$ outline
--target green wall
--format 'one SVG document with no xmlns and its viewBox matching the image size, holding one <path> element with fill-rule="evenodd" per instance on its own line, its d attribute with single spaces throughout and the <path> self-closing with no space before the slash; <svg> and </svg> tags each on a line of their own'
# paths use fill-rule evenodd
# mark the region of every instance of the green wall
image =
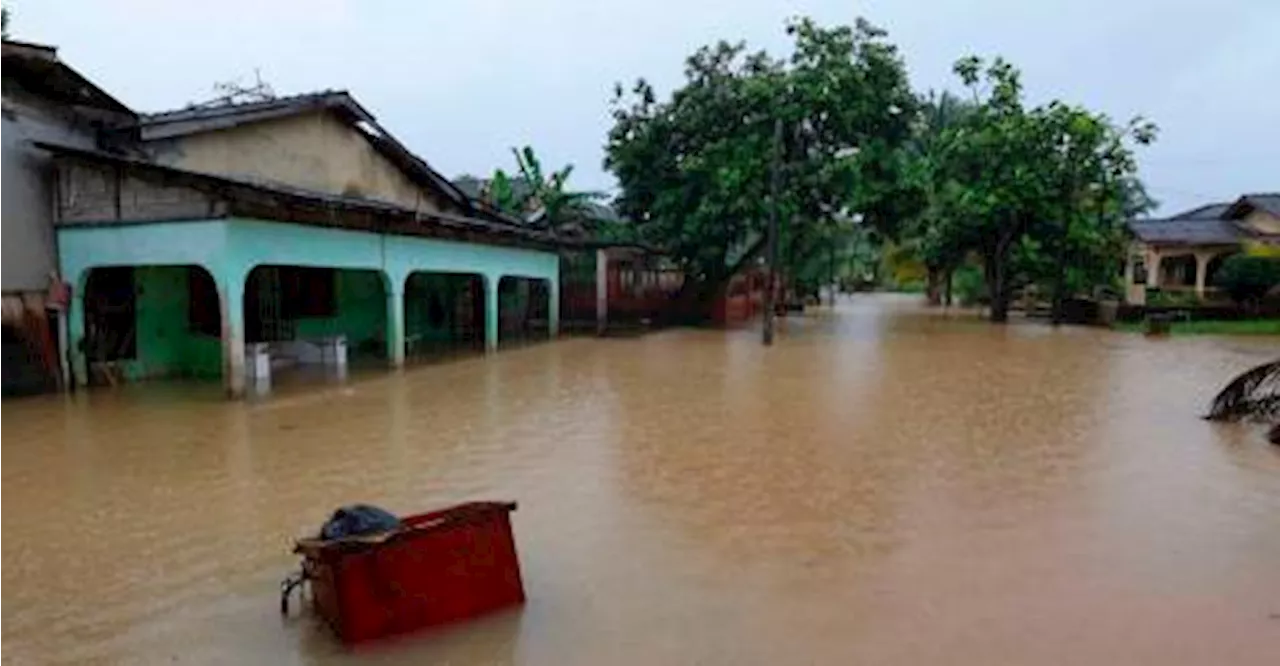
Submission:
<svg viewBox="0 0 1280 666">
<path fill-rule="evenodd" d="M 497 286 L 500 278 L 514 276 L 547 280 L 549 289 L 548 333 L 558 330 L 559 255 L 553 251 L 313 226 L 276 221 L 233 218 L 128 224 L 60 227 L 57 231 L 61 273 L 75 285 L 68 321 L 73 369 L 81 382 L 87 377 L 88 360 L 81 345 L 85 335 L 83 290 L 89 271 L 95 267 L 197 265 L 210 271 L 227 306 L 225 326 L 233 353 L 226 361 L 231 371 L 224 378 L 230 396 L 243 396 L 246 376 L 240 350 L 245 338 L 244 306 L 246 279 L 257 265 L 289 265 L 373 271 L 380 277 L 365 277 L 363 290 L 348 283 L 341 288 L 346 304 L 341 327 L 365 339 L 387 338 L 383 353 L 395 366 L 403 362 L 404 313 L 398 308 L 389 309 L 380 289 L 373 299 L 372 279 L 385 279 L 397 297 L 402 297 L 407 276 L 416 271 L 482 275 L 485 294 L 483 334 L 486 349 L 497 349 L 499 324 Z M 205 370 L 202 343 L 182 347 L 164 336 L 169 353 Z M 334 321 L 318 321 L 305 324 L 311 330 L 334 331 Z M 158 360 L 138 366 L 157 367 L 166 365 Z"/>
<path fill-rule="evenodd" d="M 296 339 L 320 338 L 342 334 L 347 337 L 349 356 L 385 356 L 387 299 L 381 274 L 373 271 L 338 270 L 335 277 L 335 296 L 337 311 L 332 318 L 307 318 L 296 320 Z"/>
<path fill-rule="evenodd" d="M 463 324 L 459 319 L 458 310 L 463 292 L 468 288 L 469 282 L 480 276 L 440 273 L 414 272 L 407 279 L 405 290 L 405 337 L 410 344 L 432 346 L 448 343 L 462 342 L 459 332 Z M 440 321 L 432 323 L 430 313 L 432 297 L 437 297 L 442 311 Z"/>
<path fill-rule="evenodd" d="M 221 342 L 219 337 L 204 335 L 191 329 L 188 322 L 188 269 L 184 266 L 146 266 L 135 269 L 134 276 L 136 303 L 136 360 L 123 364 L 126 375 L 131 378 L 184 377 L 217 378 L 221 375 Z"/>
<path fill-rule="evenodd" d="M 498 290 L 498 311 L 500 322 L 500 338 L 523 338 L 533 332 L 526 329 L 529 319 L 537 315 L 548 317 L 549 303 L 535 303 L 534 285 L 540 280 L 516 277 L 508 277 L 501 281 Z M 537 296 L 540 299 L 549 298 L 549 292 L 545 291 Z"/>
</svg>

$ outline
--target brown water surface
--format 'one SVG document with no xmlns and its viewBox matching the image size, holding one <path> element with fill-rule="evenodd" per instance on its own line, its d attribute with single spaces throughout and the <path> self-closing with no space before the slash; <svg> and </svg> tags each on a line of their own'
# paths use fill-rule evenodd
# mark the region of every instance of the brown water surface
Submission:
<svg viewBox="0 0 1280 666">
<path fill-rule="evenodd" d="M 1280 350 L 1278 339 L 1181 338 L 1158 340 L 1099 330 L 1018 325 L 1000 329 L 966 317 L 943 317 L 893 297 L 860 297 L 838 308 L 787 322 L 777 347 L 762 349 L 754 332 L 674 330 L 635 339 L 573 339 L 235 404 L 223 402 L 216 387 L 151 386 L 3 403 L 3 655 L 9 663 L 449 664 L 801 664 L 1280 664 L 1280 453 L 1252 426 L 1212 426 L 1196 416 L 1223 381 Z M 316 529 L 334 506 L 361 500 L 408 513 L 473 497 L 519 500 L 515 523 L 530 601 L 524 608 L 356 653 L 344 652 L 309 613 L 283 621 L 277 611 L 277 581 L 292 568 L 291 538 Z"/>
</svg>

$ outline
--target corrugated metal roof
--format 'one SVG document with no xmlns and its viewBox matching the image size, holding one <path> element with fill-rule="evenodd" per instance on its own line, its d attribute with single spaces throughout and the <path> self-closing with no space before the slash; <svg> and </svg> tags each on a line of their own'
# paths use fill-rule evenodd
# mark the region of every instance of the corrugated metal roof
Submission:
<svg viewBox="0 0 1280 666">
<path fill-rule="evenodd" d="M 96 108 L 127 116 L 126 122 L 132 122 L 135 112 L 72 68 L 58 57 L 56 48 L 44 45 L 5 39 L 2 44 L 3 73 L 6 83 L 10 79 L 18 81 L 22 87 L 62 103 Z"/>
<path fill-rule="evenodd" d="M 488 212 L 476 208 L 467 195 L 396 139 L 384 128 L 377 124 L 376 118 L 346 91 L 328 90 L 252 102 L 201 106 L 144 115 L 138 123 L 143 141 L 163 139 L 217 130 L 320 110 L 332 110 L 370 142 L 373 147 L 405 173 L 415 183 L 441 193 L 465 212 L 487 216 Z"/>
<path fill-rule="evenodd" d="M 345 91 L 326 90 L 322 91 L 249 102 L 196 106 L 142 115 L 139 122 L 144 140 L 160 139 L 220 129 L 250 122 L 256 122 L 275 117 L 293 115 L 318 109 L 334 109 L 343 111 L 355 119 L 373 123 L 374 117 Z"/>
<path fill-rule="evenodd" d="M 38 142 L 37 147 L 59 155 L 100 163 L 109 164 L 162 174 L 176 181 L 208 185 L 219 189 L 228 188 L 223 195 L 234 198 L 238 188 L 282 197 L 300 203 L 318 204 L 422 220 L 425 227 L 433 224 L 500 236 L 518 238 L 532 242 L 547 244 L 556 241 L 549 234 L 512 224 L 496 223 L 491 220 L 437 213 L 426 213 L 405 208 L 395 204 L 358 197 L 340 195 L 254 179 L 182 169 L 118 155 L 57 144 Z"/>
</svg>

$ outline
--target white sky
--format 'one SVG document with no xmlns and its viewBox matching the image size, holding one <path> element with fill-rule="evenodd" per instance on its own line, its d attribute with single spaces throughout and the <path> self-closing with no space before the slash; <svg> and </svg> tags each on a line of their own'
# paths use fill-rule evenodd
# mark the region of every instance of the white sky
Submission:
<svg viewBox="0 0 1280 666">
<path fill-rule="evenodd" d="M 962 54 L 1003 55 L 1019 67 L 1034 102 L 1056 97 L 1125 119 L 1141 113 L 1161 125 L 1160 141 L 1141 154 L 1143 177 L 1166 213 L 1251 191 L 1280 191 L 1280 0 L 873 0 L 862 2 L 603 0 L 520 1 L 260 0 L 16 0 L 9 3 L 13 38 L 52 44 L 70 64 L 138 111 L 157 111 L 211 98 L 213 81 L 250 80 L 256 67 L 280 95 L 328 88 L 349 90 L 395 135 L 446 175 L 487 174 L 495 167 L 512 168 L 509 146 L 532 144 L 549 167 L 575 164 L 574 188 L 611 189 L 614 181 L 600 166 L 613 82 L 644 76 L 665 90 L 681 81 L 682 60 L 697 47 L 720 38 L 741 39 L 778 55 L 785 52 L 784 18 L 804 13 L 826 23 L 849 22 L 858 14 L 887 29 L 903 52 L 916 89 L 957 87 L 949 65 Z"/>
</svg>

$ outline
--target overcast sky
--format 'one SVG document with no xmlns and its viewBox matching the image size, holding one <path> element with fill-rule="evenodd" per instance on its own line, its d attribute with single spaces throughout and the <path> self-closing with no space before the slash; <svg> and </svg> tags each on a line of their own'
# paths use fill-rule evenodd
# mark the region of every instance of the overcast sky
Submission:
<svg viewBox="0 0 1280 666">
<path fill-rule="evenodd" d="M 322 0 L 150 0 L 9 0 L 13 38 L 53 44 L 69 63 L 127 104 L 141 111 L 163 110 L 210 98 L 213 81 L 251 80 L 255 67 L 280 95 L 330 88 L 350 90 L 391 132 L 446 175 L 486 174 L 496 167 L 512 168 L 509 146 L 531 144 L 549 165 L 575 164 L 575 188 L 612 189 L 614 181 L 601 167 L 612 84 L 644 76 L 666 91 L 680 82 L 682 60 L 698 46 L 720 39 L 741 39 L 781 56 L 788 46 L 781 26 L 787 17 L 805 13 L 825 23 L 851 22 L 858 14 L 885 28 L 902 51 L 916 89 L 957 87 L 949 65 L 962 54 L 1003 55 L 1021 68 L 1032 101 L 1063 98 L 1122 119 L 1141 113 L 1161 125 L 1160 140 L 1141 154 L 1142 175 L 1165 213 L 1250 191 L 1280 191 L 1280 0 L 902 0 L 813 2 L 665 0 L 456 1 Z"/>
</svg>

